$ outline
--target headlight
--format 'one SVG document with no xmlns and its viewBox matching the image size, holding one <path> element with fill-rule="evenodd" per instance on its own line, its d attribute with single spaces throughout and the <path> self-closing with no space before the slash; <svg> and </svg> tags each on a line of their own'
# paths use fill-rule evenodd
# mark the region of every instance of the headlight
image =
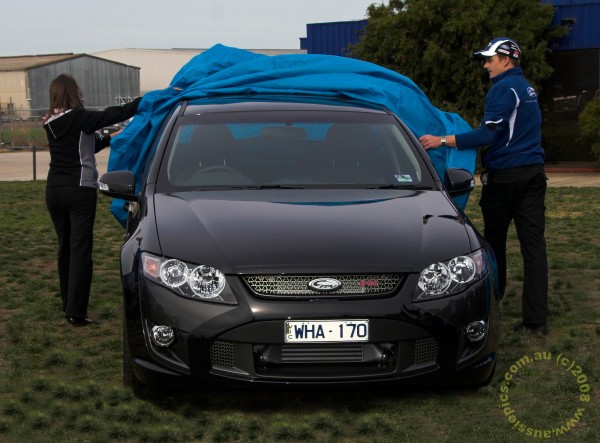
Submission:
<svg viewBox="0 0 600 443">
<path fill-rule="evenodd" d="M 166 285 L 172 288 L 178 288 L 187 282 L 189 270 L 186 264 L 178 260 L 172 259 L 173 260 L 168 260 L 159 264 L 159 273 L 161 281 Z M 155 269 L 157 266 L 153 265 L 151 269 Z"/>
<path fill-rule="evenodd" d="M 169 259 L 157 257 L 143 252 L 142 257 L 144 275 L 150 279 L 170 289 L 177 294 L 190 298 L 217 303 L 232 304 L 238 304 L 231 290 L 227 289 L 225 276 L 219 269 L 206 265 L 193 265 L 177 259 Z"/>
<path fill-rule="evenodd" d="M 421 271 L 417 287 L 413 299 L 415 301 L 422 301 L 446 296 L 458 293 L 464 290 L 472 283 L 481 279 L 485 275 L 486 271 L 485 261 L 483 252 L 480 250 L 469 255 L 461 256 L 456 257 L 446 262 L 440 262 L 432 264 Z"/>
<path fill-rule="evenodd" d="M 194 293 L 200 297 L 205 298 L 213 298 L 221 294 L 225 286 L 225 276 L 217 269 L 205 265 L 201 265 L 189 271 L 188 276 L 188 283 Z"/>
</svg>

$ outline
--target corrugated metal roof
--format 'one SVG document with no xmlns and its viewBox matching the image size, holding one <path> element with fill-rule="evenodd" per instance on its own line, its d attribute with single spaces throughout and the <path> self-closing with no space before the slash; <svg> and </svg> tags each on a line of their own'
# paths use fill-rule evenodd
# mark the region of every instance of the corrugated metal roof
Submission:
<svg viewBox="0 0 600 443">
<path fill-rule="evenodd" d="M 30 69 L 83 57 L 101 60 L 105 62 L 116 64 L 132 68 L 141 69 L 136 66 L 132 66 L 119 62 L 87 54 L 80 54 L 66 53 L 64 54 L 56 54 L 8 57 L 0 57 L 0 72 L 5 71 L 18 71 Z"/>
<path fill-rule="evenodd" d="M 24 56 L 0 57 L 0 71 L 19 71 L 41 66 L 48 64 L 81 57 L 83 54 L 63 53 L 65 54 L 54 54 L 38 55 Z"/>
</svg>

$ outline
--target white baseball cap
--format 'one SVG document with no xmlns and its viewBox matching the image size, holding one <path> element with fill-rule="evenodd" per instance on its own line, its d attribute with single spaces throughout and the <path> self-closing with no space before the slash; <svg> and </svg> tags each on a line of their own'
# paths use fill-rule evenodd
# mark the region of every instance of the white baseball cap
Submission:
<svg viewBox="0 0 600 443">
<path fill-rule="evenodd" d="M 521 53 L 520 46 L 515 42 L 511 39 L 504 37 L 499 37 L 501 38 L 496 38 L 490 41 L 484 49 L 474 52 L 475 56 L 485 57 L 489 57 L 493 56 L 497 54 L 501 54 L 512 58 L 516 60 L 520 59 Z"/>
</svg>

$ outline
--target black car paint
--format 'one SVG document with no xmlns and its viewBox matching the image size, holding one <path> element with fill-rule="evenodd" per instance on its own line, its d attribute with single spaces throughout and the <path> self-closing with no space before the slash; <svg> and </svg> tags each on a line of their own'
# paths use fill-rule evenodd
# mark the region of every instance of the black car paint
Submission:
<svg viewBox="0 0 600 443">
<path fill-rule="evenodd" d="M 443 217 L 447 215 L 458 217 L 457 213 L 440 212 L 442 193 L 422 191 L 330 190 L 311 190 L 309 197 L 303 190 L 273 190 L 238 192 L 222 191 L 207 191 L 167 195 L 155 195 L 154 210 L 162 215 L 156 229 L 161 242 L 162 255 L 200 263 L 209 258 L 212 264 L 227 274 L 257 272 L 287 273 L 292 272 L 326 273 L 339 272 L 418 272 L 430 263 L 473 251 L 462 220 Z M 435 250 L 435 255 L 422 253 Z M 202 250 L 198 251 L 197 244 L 202 244 Z M 194 243 L 189 237 L 193 231 Z"/>
<path fill-rule="evenodd" d="M 474 251 L 484 244 L 482 239 L 464 215 L 451 204 L 449 195 L 437 179 L 432 190 L 382 190 L 330 189 L 314 190 L 308 195 L 300 190 L 199 191 L 194 193 L 155 194 L 155 184 L 168 133 L 180 113 L 176 111 L 165 125 L 142 192 L 128 199 L 137 201 L 133 204 L 121 257 L 128 355 L 137 378 L 148 384 L 162 383 L 165 377 L 181 378 L 187 374 L 204 381 L 233 379 L 273 383 L 417 382 L 438 384 L 484 382 L 493 372 L 497 339 L 498 310 L 493 281 L 489 278 L 470 286 L 465 292 L 448 299 L 413 302 L 412 297 L 419 271 L 431 263 Z M 398 354 L 412 339 L 434 335 L 440 340 L 437 365 L 422 368 L 405 365 L 400 357 L 396 367 L 386 368 L 375 374 L 353 370 L 331 377 L 323 373 L 310 376 L 265 368 L 253 370 L 252 342 L 279 344 L 283 341 L 282 318 L 311 319 L 316 316 L 312 306 L 318 306 L 318 318 L 340 318 L 340 302 L 344 318 L 371 318 L 371 341 L 399 342 Z M 249 273 L 283 274 L 300 270 L 308 273 L 361 272 L 393 272 L 408 274 L 399 292 L 391 297 L 354 302 L 337 300 L 287 301 L 282 305 L 253 296 L 239 276 Z M 239 303 L 235 306 L 204 303 L 174 295 L 171 291 L 143 278 L 140 259 L 142 251 L 199 263 L 198 244 L 216 267 L 227 275 L 227 290 L 233 290 Z M 211 369 L 209 358 L 211 343 L 217 338 L 237 342 L 246 355 L 239 372 L 220 373 Z M 172 324 L 178 331 L 178 339 L 173 349 L 158 349 L 148 340 L 146 319 Z M 491 328 L 488 338 L 483 343 L 470 343 L 456 335 L 470 320 L 490 320 Z M 332 223 L 330 213 L 332 207 L 342 215 Z M 392 240 L 377 237 L 383 231 L 390 233 Z M 157 226 L 152 221 L 158 212 L 162 219 Z M 391 240 L 394 244 L 393 254 L 386 250 Z M 420 235 L 406 235 L 407 227 Z M 425 156 L 424 160 L 431 172 L 433 167 Z"/>
</svg>

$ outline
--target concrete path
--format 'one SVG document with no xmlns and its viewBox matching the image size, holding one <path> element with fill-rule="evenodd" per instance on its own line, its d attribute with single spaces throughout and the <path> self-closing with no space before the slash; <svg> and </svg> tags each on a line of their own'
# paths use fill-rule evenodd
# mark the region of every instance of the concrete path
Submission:
<svg viewBox="0 0 600 443">
<path fill-rule="evenodd" d="M 34 180 L 34 155 L 31 149 L 21 151 L 5 152 L 0 153 L 0 181 L 21 181 Z M 46 180 L 48 172 L 50 159 L 49 151 L 47 150 L 37 150 L 35 154 L 35 180 Z M 110 149 L 105 149 L 96 155 L 99 174 L 106 172 Z"/>
<path fill-rule="evenodd" d="M 600 186 L 600 167 L 586 167 L 574 165 L 570 167 L 566 167 L 562 166 L 551 166 L 547 167 L 548 185 L 557 187 L 564 186 L 576 187 L 595 186 Z M 0 181 L 25 181 L 34 179 L 33 160 L 33 153 L 30 149 L 21 151 L 9 152 L 0 152 Z M 35 179 L 40 180 L 45 180 L 47 175 L 49 162 L 49 152 L 45 150 L 35 152 L 36 162 Z M 96 158 L 100 175 L 106 172 L 110 149 L 106 149 L 97 154 Z"/>
</svg>

